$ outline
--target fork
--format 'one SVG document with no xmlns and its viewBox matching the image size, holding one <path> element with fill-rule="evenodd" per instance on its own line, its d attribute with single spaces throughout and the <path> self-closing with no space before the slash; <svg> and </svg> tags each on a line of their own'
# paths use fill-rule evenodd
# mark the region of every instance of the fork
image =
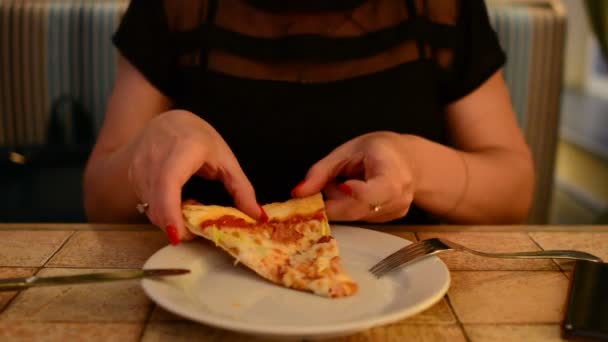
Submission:
<svg viewBox="0 0 608 342">
<path fill-rule="evenodd" d="M 553 259 L 562 259 L 585 260 L 595 262 L 603 262 L 600 258 L 585 252 L 569 250 L 552 250 L 521 252 L 507 253 L 493 253 L 483 252 L 471 249 L 446 239 L 438 238 L 432 238 L 413 243 L 400 249 L 382 260 L 368 270 L 378 278 L 391 271 L 403 265 L 411 263 L 433 255 L 448 251 L 462 251 L 483 257 L 500 258 Z"/>
</svg>

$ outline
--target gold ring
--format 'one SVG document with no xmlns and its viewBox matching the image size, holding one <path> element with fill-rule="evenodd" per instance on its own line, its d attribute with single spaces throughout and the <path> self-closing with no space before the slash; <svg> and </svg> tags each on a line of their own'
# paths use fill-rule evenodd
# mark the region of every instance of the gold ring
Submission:
<svg viewBox="0 0 608 342">
<path fill-rule="evenodd" d="M 375 213 L 379 212 L 381 209 L 382 208 L 381 205 L 371 205 L 370 203 L 370 210 Z"/>
<path fill-rule="evenodd" d="M 141 214 L 144 214 L 148 208 L 149 206 L 149 204 L 144 202 L 145 203 L 138 203 L 136 206 L 137 211 Z"/>
</svg>

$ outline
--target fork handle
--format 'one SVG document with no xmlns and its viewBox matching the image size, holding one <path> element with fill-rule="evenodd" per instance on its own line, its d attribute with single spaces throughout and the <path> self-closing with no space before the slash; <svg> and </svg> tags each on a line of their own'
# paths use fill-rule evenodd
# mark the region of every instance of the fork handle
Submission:
<svg viewBox="0 0 608 342">
<path fill-rule="evenodd" d="M 588 253 L 578 251 L 566 250 L 554 250 L 536 251 L 526 252 L 504 253 L 487 253 L 466 249 L 470 253 L 485 257 L 506 258 L 519 258 L 532 259 L 536 258 L 541 259 L 561 259 L 584 260 L 595 262 L 602 262 L 601 259 Z"/>
</svg>

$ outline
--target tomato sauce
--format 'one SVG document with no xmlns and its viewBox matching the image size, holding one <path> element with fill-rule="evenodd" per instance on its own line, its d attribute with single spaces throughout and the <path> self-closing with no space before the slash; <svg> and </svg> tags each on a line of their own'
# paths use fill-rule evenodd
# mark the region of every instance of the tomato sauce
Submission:
<svg viewBox="0 0 608 342">
<path fill-rule="evenodd" d="M 200 228 L 204 228 L 215 225 L 219 227 L 228 226 L 234 228 L 248 228 L 265 226 L 286 225 L 294 225 L 303 222 L 313 220 L 322 221 L 325 217 L 324 211 L 322 209 L 314 213 L 306 215 L 295 215 L 283 220 L 273 219 L 266 223 L 251 223 L 244 220 L 244 219 L 228 215 L 223 216 L 217 219 L 204 221 L 200 224 Z"/>
<path fill-rule="evenodd" d="M 311 221 L 320 221 L 325 219 L 325 214 L 323 209 L 318 211 L 311 214 L 303 215 L 294 215 L 283 220 L 273 219 L 265 223 L 252 223 L 240 218 L 234 216 L 226 215 L 216 219 L 203 221 L 200 225 L 202 229 L 212 226 L 236 228 L 262 230 L 271 230 L 271 239 L 281 243 L 287 243 L 296 241 L 302 238 L 304 235 L 293 227 L 299 223 Z"/>
</svg>

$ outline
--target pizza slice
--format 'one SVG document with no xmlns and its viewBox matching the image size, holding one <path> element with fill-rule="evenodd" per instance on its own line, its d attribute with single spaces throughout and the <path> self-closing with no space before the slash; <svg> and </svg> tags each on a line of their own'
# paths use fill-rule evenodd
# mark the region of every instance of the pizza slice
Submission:
<svg viewBox="0 0 608 342">
<path fill-rule="evenodd" d="M 186 201 L 181 208 L 188 228 L 193 234 L 201 236 L 213 242 L 236 259 L 235 264 L 240 262 L 264 278 L 276 284 L 295 289 L 312 292 L 318 295 L 334 298 L 350 296 L 356 293 L 358 289 L 356 282 L 348 275 L 341 263 L 340 253 L 336 241 L 331 235 L 322 195 L 318 194 L 309 197 L 292 199 L 285 202 L 266 204 L 264 208 L 270 220 L 265 223 L 258 222 L 236 208 L 201 204 L 194 201 Z"/>
</svg>

